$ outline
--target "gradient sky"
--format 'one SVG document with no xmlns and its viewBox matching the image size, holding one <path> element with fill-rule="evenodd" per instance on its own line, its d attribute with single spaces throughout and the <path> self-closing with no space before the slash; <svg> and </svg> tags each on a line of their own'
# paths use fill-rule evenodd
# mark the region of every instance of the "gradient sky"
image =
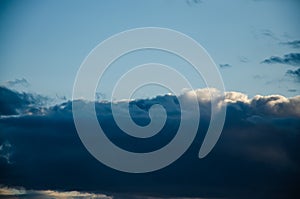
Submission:
<svg viewBox="0 0 300 199">
<path fill-rule="evenodd" d="M 196 2 L 191 0 L 135 1 L 39 1 L 35 0 L 31 1 L 1 1 L 0 12 L 0 60 L 1 66 L 0 83 L 4 84 L 8 81 L 25 78 L 31 84 L 26 90 L 52 96 L 58 95 L 70 98 L 77 70 L 84 59 L 93 48 L 102 41 L 119 32 L 134 28 L 150 26 L 169 28 L 182 32 L 193 38 L 205 48 L 214 60 L 216 64 L 224 66 L 219 68 L 225 83 L 226 90 L 243 92 L 251 96 L 258 94 L 280 94 L 286 96 L 293 96 L 300 93 L 298 79 L 286 74 L 287 70 L 296 70 L 295 65 L 281 63 L 277 64 L 266 64 L 260 62 L 272 56 L 282 57 L 287 54 L 300 52 L 299 46 L 295 48 L 285 42 L 296 41 L 300 39 L 299 12 L 299 1 L 294 0 L 268 0 L 218 1 L 213 0 Z M 111 74 L 119 74 L 121 67 L 132 67 L 132 63 L 146 63 L 154 57 L 149 56 L 133 56 L 121 61 L 110 70 Z M 173 60 L 174 57 L 165 57 L 154 51 L 155 61 L 166 63 L 170 65 L 177 65 L 185 70 L 185 65 Z M 198 87 L 203 87 L 202 83 L 195 79 L 191 80 Z M 104 87 L 99 92 L 107 94 L 109 87 Z M 107 78 L 107 85 L 111 85 L 114 78 Z M 192 79 L 192 72 L 186 75 Z M 143 97 L 143 92 L 139 95 Z"/>
<path fill-rule="evenodd" d="M 223 198 L 300 198 L 300 24 L 300 0 L 150 0 L 146 1 L 54 0 L 38 0 L 16 1 L 0 0 L 0 198 L 88 198 L 92 197 L 102 198 L 141 199 L 174 197 Z M 152 49 L 130 52 L 111 64 L 97 88 L 100 98 L 109 99 L 109 95 L 118 79 L 133 67 L 151 62 L 165 64 L 177 70 L 189 80 L 195 90 L 197 97 L 187 90 L 177 97 L 165 94 L 168 90 L 153 85 L 137 91 L 132 98 L 146 98 L 110 102 L 103 100 L 92 101 L 88 98 L 82 99 L 80 94 L 71 99 L 76 74 L 86 56 L 101 42 L 115 34 L 131 29 L 144 27 L 159 27 L 173 29 L 189 36 L 201 44 L 213 59 L 224 80 L 226 91 L 224 99 L 216 89 L 206 89 L 203 80 L 186 61 L 170 53 Z M 181 82 L 159 70 L 159 74 L 133 75 L 143 80 L 151 76 L 177 83 Z M 169 163 L 175 161 L 162 169 L 151 172 L 151 164 Z M 200 150 L 209 148 L 214 141 L 218 142 L 204 159 Z M 129 82 L 122 84 L 123 88 L 118 94 L 126 93 L 132 81 L 132 77 Z M 144 127 L 148 130 L 155 129 L 156 135 L 145 138 Z M 97 120 L 104 134 L 97 135 Z M 83 84 L 80 91 L 89 90 L 87 84 Z M 201 52 L 189 50 L 199 57 Z M 146 153 L 137 156 L 129 155 L 134 153 Z M 164 111 L 153 105 L 162 105 Z M 89 81 L 94 73 L 88 73 Z M 198 119 L 198 107 L 201 113 Z"/>
</svg>

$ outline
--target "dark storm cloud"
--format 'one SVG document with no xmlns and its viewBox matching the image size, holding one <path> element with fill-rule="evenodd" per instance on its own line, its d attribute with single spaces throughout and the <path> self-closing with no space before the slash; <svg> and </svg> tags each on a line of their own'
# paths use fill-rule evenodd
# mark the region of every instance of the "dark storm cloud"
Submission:
<svg viewBox="0 0 300 199">
<path fill-rule="evenodd" d="M 300 48 L 300 40 L 293 40 L 295 41 L 281 42 L 280 44 L 289 46 L 293 48 Z"/>
<path fill-rule="evenodd" d="M 195 91 L 198 96 L 201 113 L 200 127 L 196 138 L 191 146 L 184 155 L 172 164 L 161 170 L 149 173 L 139 174 L 130 174 L 117 171 L 107 167 L 100 163 L 89 154 L 82 144 L 76 132 L 72 117 L 72 102 L 70 101 L 47 108 L 39 106 L 38 112 L 23 111 L 22 114 L 11 116 L 4 111 L 1 112 L 0 125 L 0 145 L 10 143 L 10 164 L 4 157 L 0 157 L 0 184 L 6 187 L 24 187 L 25 192 L 29 190 L 49 190 L 63 194 L 73 190 L 78 191 L 72 194 L 92 193 L 110 195 L 110 193 L 133 196 L 177 197 L 254 198 L 299 198 L 300 170 L 300 96 L 289 98 L 280 95 L 260 96 L 249 98 L 246 94 L 235 92 L 227 92 L 225 101 L 219 100 L 219 106 L 227 106 L 227 115 L 225 125 L 221 136 L 216 146 L 208 156 L 202 159 L 198 159 L 198 152 L 208 127 L 210 115 L 210 96 L 207 89 L 200 89 Z M 106 134 L 112 142 L 125 149 L 132 151 L 143 152 L 152 151 L 162 147 L 173 139 L 179 124 L 180 110 L 177 98 L 171 95 L 165 95 L 149 99 L 115 102 L 121 114 L 129 106 L 133 120 L 138 124 L 145 125 L 150 122 L 148 114 L 149 108 L 154 104 L 159 103 L 166 108 L 168 117 L 164 128 L 155 136 L 145 139 L 134 138 L 122 132 L 115 123 L 111 113 L 110 102 L 97 102 L 95 106 L 100 124 Z M 9 105 L 11 110 L 26 110 L 33 102 L 29 103 L 25 93 L 22 94 L 3 88 L 0 99 L 4 99 L 4 95 L 16 100 L 15 107 L 13 103 L 8 100 L 0 102 L 2 106 Z M 187 104 L 189 99 L 189 91 L 180 96 Z M 82 105 L 83 109 L 86 104 L 91 102 L 79 101 Z"/>
<path fill-rule="evenodd" d="M 32 102 L 31 98 L 28 98 L 27 95 L 23 95 L 23 94 L 12 91 L 4 87 L 0 87 L 0 97 L 1 95 L 0 102 L 0 115 L 14 115 L 18 113 L 19 111 L 20 110 L 28 106 Z"/>
<path fill-rule="evenodd" d="M 20 93 L 9 89 L 5 87 L 0 87 L 0 97 L 1 95 L 0 102 L 0 116 L 15 115 L 17 115 L 29 113 L 36 113 L 41 111 L 41 106 L 46 104 L 49 98 L 40 95 L 36 95 L 27 93 Z"/>
<path fill-rule="evenodd" d="M 271 57 L 266 59 L 261 62 L 261 63 L 270 64 L 282 64 L 291 65 L 295 66 L 300 65 L 300 53 L 289 53 L 291 54 L 287 54 L 282 57 L 276 56 L 271 56 Z"/>
</svg>

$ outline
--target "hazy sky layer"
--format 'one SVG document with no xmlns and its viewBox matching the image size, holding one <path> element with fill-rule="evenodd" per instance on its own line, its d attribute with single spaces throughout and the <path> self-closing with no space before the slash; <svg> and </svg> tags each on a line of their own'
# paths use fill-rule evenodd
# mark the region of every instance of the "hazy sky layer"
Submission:
<svg viewBox="0 0 300 199">
<path fill-rule="evenodd" d="M 281 94 L 287 96 L 293 96 L 299 94 L 299 76 L 296 72 L 300 63 L 299 52 L 300 29 L 299 22 L 299 1 L 288 0 L 284 1 L 275 0 L 255 1 L 251 0 L 239 1 L 203 1 L 196 3 L 190 0 L 183 0 L 177 1 L 166 0 L 162 1 L 37 1 L 1 1 L 0 12 L 0 62 L 1 66 L 0 81 L 3 85 L 10 81 L 24 78 L 30 83 L 26 90 L 48 95 L 55 95 L 71 97 L 74 80 L 80 65 L 89 52 L 99 43 L 114 34 L 133 28 L 150 26 L 170 28 L 185 33 L 203 45 L 219 67 L 227 90 L 240 91 L 252 96 L 256 94 Z M 204 87 L 200 80 L 193 77 L 188 65 L 183 64 L 174 57 L 165 57 L 157 52 L 151 53 L 147 56 L 138 56 L 140 53 L 146 55 L 146 52 L 137 52 L 136 56 L 125 58 L 114 65 L 108 73 L 105 84 L 113 86 L 115 79 L 109 77 L 118 77 L 122 68 L 129 68 L 135 66 L 131 64 L 153 61 L 164 63 L 187 72 L 187 78 L 197 87 Z M 273 56 L 277 56 L 277 62 L 263 62 Z M 111 88 L 104 85 L 100 92 L 106 94 Z M 292 53 L 296 55 L 289 60 L 284 58 Z M 150 95 L 164 91 L 158 89 Z M 143 97 L 146 92 L 138 94 Z"/>
</svg>

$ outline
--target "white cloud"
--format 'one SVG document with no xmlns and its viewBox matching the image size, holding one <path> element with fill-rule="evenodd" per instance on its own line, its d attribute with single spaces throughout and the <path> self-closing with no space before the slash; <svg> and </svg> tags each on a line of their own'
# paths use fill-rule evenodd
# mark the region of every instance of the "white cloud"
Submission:
<svg viewBox="0 0 300 199">
<path fill-rule="evenodd" d="M 203 88 L 205 89 L 188 90 L 184 90 L 182 94 L 178 98 L 184 102 L 186 108 L 189 109 L 189 105 L 194 101 L 193 99 L 196 93 L 199 104 L 202 106 L 200 111 L 206 112 L 205 109 L 209 114 L 211 98 L 212 99 L 217 102 L 218 106 L 230 106 L 243 111 L 247 111 L 252 114 L 261 115 L 286 116 L 293 116 L 300 117 L 300 96 L 297 96 L 289 98 L 279 95 L 269 95 L 267 96 L 257 95 L 250 99 L 245 93 L 231 91 L 223 93 L 214 88 Z M 71 106 L 67 106 L 72 102 L 61 103 L 51 107 L 47 107 L 43 105 L 42 101 L 47 99 L 40 98 L 33 108 L 26 100 L 22 109 L 18 110 L 18 116 L 27 115 L 45 115 L 57 112 L 65 113 L 65 111 L 71 112 Z M 175 111 L 179 108 L 174 95 L 167 94 L 163 96 L 158 96 L 148 99 L 143 99 L 142 104 L 146 107 L 152 106 L 154 104 L 158 103 L 163 103 L 165 107 L 170 110 Z M 113 101 L 113 104 L 121 115 L 122 114 L 128 111 L 128 103 L 141 103 L 141 100 L 135 100 L 131 99 L 129 100 L 125 100 Z M 103 113 L 110 109 L 110 103 L 106 100 L 101 102 L 97 102 L 97 111 Z M 79 100 L 83 110 L 86 109 L 86 106 L 90 106 L 90 101 Z M 130 110 L 139 113 L 147 111 L 140 107 Z M 0 118 L 4 118 L 8 116 L 4 114 L 0 116 Z M 16 117 L 16 115 L 10 115 L 10 117 Z M 27 95 L 24 92 L 22 95 Z M 31 97 L 31 94 L 27 94 Z M 26 99 L 26 96 L 22 97 Z"/>
<path fill-rule="evenodd" d="M 257 95 L 251 100 L 250 105 L 251 103 L 251 108 L 256 110 L 256 112 L 259 112 L 264 113 L 269 115 L 282 116 L 295 116 L 300 117 L 300 96 L 296 96 L 291 98 L 287 98 L 283 96 L 279 95 L 273 95 L 265 96 Z"/>
<path fill-rule="evenodd" d="M 226 92 L 225 97 L 225 102 L 230 103 L 234 103 L 239 102 L 248 103 L 251 101 L 249 100 L 247 95 L 239 92 Z"/>
<path fill-rule="evenodd" d="M 24 188 L 20 187 L 13 188 L 5 187 L 0 187 L 0 197 L 1 195 L 4 196 L 15 196 L 22 195 L 26 194 L 26 190 Z"/>
<path fill-rule="evenodd" d="M 74 191 L 65 191 L 45 190 L 27 190 L 21 187 L 18 187 L 12 188 L 4 186 L 5 187 L 0 187 L 0 196 L 5 196 L 9 199 L 9 196 L 13 196 L 17 198 L 18 196 L 22 196 L 22 198 L 26 197 L 27 198 L 35 198 L 54 199 L 52 198 L 61 199 L 77 199 L 81 198 L 98 199 L 113 199 L 113 197 L 112 196 L 108 196 L 104 194 L 100 194 L 84 192 Z"/>
<path fill-rule="evenodd" d="M 110 196 L 109 196 L 105 194 L 99 194 L 86 192 L 72 191 L 67 191 L 45 190 L 27 190 L 22 187 L 18 187 L 12 188 L 5 186 L 1 187 L 0 188 L 0 197 L 9 198 L 14 198 L 14 199 L 18 198 L 39 199 L 41 198 L 46 199 L 83 199 L 87 198 L 88 199 L 139 199 L 192 199 L 205 199 L 203 198 L 196 197 L 191 198 L 187 197 L 157 197 L 144 195 L 130 194 L 117 194 Z"/>
<path fill-rule="evenodd" d="M 43 191 L 30 191 L 34 193 L 35 192 L 42 195 L 46 197 L 62 199 L 84 198 L 106 199 L 112 199 L 112 197 L 104 194 L 98 194 L 85 192 L 71 191 L 64 191 L 66 192 L 60 191 L 47 190 Z"/>
</svg>

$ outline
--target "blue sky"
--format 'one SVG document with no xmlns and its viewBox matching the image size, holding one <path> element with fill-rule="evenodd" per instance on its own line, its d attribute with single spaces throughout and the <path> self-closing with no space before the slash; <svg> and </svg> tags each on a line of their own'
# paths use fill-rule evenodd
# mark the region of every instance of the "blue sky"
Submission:
<svg viewBox="0 0 300 199">
<path fill-rule="evenodd" d="M 283 1 L 277 0 L 273 1 L 267 0 L 255 1 L 251 0 L 239 1 L 202 1 L 198 2 L 182 0 L 178 1 L 165 0 L 161 1 L 31 1 L 1 1 L 0 31 L 0 59 L 1 67 L 0 80 L 2 84 L 11 80 L 24 78 L 30 83 L 29 90 L 35 92 L 51 96 L 56 95 L 70 97 L 77 70 L 84 59 L 93 48 L 102 41 L 114 34 L 133 28 L 152 26 L 170 28 L 186 34 L 201 44 L 209 53 L 217 65 L 222 64 L 231 67 L 219 67 L 227 91 L 241 91 L 251 96 L 258 94 L 281 94 L 285 96 L 292 96 L 300 94 L 298 78 L 286 74 L 287 70 L 297 70 L 295 66 L 283 63 L 275 64 L 263 64 L 262 61 L 272 56 L 282 57 L 290 53 L 299 53 L 300 49 L 283 43 L 300 40 L 299 11 L 300 2 L 291 0 Z M 170 65 L 176 65 L 184 70 L 189 67 L 169 57 L 165 58 L 156 52 L 154 54 L 158 62 L 163 60 Z M 132 64 L 137 55 L 122 62 L 121 61 L 112 69 L 111 74 L 118 74 L 120 68 Z M 138 63 L 142 63 L 149 60 L 144 56 L 139 56 Z M 110 89 L 104 86 L 99 92 L 106 94 Z M 201 81 L 194 79 L 195 86 L 202 87 Z M 108 77 L 107 85 L 113 84 Z M 187 72 L 187 76 L 193 76 L 192 72 Z"/>
</svg>

